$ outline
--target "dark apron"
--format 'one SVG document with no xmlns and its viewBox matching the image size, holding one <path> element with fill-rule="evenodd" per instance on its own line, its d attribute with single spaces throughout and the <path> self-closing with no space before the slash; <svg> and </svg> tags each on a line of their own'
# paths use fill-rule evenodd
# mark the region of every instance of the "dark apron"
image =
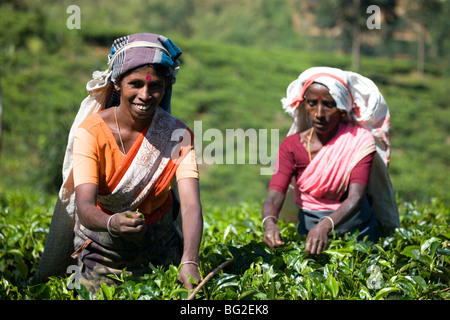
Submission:
<svg viewBox="0 0 450 320">
<path fill-rule="evenodd" d="M 358 240 L 362 240 L 365 236 L 369 236 L 369 241 L 378 241 L 379 236 L 376 230 L 378 223 L 374 217 L 372 210 L 367 197 L 364 197 L 362 201 L 360 210 L 358 211 L 351 217 L 340 225 L 334 228 L 334 232 L 338 235 L 351 234 L 358 230 L 359 232 Z M 317 225 L 317 224 L 322 217 L 327 216 L 334 212 L 333 210 L 321 211 L 315 211 L 303 209 L 299 209 L 298 216 L 297 232 L 303 235 L 307 235 L 310 230 Z"/>
<path fill-rule="evenodd" d="M 183 237 L 176 220 L 180 210 L 179 203 L 174 195 L 172 204 L 168 212 L 159 220 L 147 226 L 146 232 L 141 241 L 128 241 L 120 237 L 111 237 L 108 232 L 96 232 L 89 230 L 82 225 L 77 218 L 75 222 L 75 235 L 74 242 L 75 248 L 82 248 L 78 250 L 77 260 L 81 275 L 80 283 L 92 292 L 96 291 L 102 282 L 111 286 L 117 282 L 109 276 L 115 274 L 120 277 L 122 270 L 126 268 L 125 274 L 135 275 L 137 276 L 151 273 L 150 263 L 156 267 L 162 266 L 166 268 L 171 264 L 179 264 L 183 251 Z"/>
</svg>

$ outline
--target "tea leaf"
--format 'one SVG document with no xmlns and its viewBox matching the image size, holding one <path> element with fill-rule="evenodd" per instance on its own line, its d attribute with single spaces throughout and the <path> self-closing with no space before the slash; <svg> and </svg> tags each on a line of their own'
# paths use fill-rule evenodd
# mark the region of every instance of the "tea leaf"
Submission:
<svg viewBox="0 0 450 320">
<path fill-rule="evenodd" d="M 114 295 L 114 287 L 111 287 L 105 284 L 106 283 L 101 283 L 101 287 L 102 291 L 104 294 L 107 300 L 112 300 Z"/>
<path fill-rule="evenodd" d="M 413 246 L 408 246 L 403 249 L 401 253 L 401 254 L 414 259 L 419 260 L 421 255 L 421 251 L 419 246 L 415 245 L 411 245 Z"/>
<path fill-rule="evenodd" d="M 380 290 L 378 292 L 374 298 L 374 300 L 378 300 L 383 299 L 388 295 L 393 292 L 399 291 L 399 289 L 395 287 L 388 287 Z"/>
<path fill-rule="evenodd" d="M 331 293 L 333 298 L 335 298 L 337 297 L 339 292 L 339 288 L 338 284 L 336 280 L 333 276 L 329 275 L 327 279 L 325 284 L 327 288 Z"/>
</svg>

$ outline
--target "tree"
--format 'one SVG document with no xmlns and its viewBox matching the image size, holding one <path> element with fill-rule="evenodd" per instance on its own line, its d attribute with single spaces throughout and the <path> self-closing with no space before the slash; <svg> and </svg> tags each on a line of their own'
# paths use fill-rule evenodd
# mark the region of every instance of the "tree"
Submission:
<svg viewBox="0 0 450 320">
<path fill-rule="evenodd" d="M 376 31 L 368 28 L 367 21 L 369 17 L 367 13 L 367 8 L 374 5 L 379 8 L 381 13 L 384 18 L 383 23 L 385 25 L 379 33 L 380 37 L 389 38 L 392 30 L 389 26 L 395 24 L 397 16 L 394 12 L 397 4 L 397 0 L 380 0 L 376 1 L 362 0 L 355 0 L 351 1 L 345 0 L 328 0 L 330 1 L 314 2 L 310 3 L 316 15 L 316 25 L 322 28 L 327 29 L 338 28 L 340 31 L 339 39 L 342 44 L 343 51 L 351 52 L 347 49 L 351 47 L 351 51 L 353 59 L 352 66 L 355 71 L 359 70 L 361 46 L 363 45 L 362 39 L 365 34 Z"/>
<path fill-rule="evenodd" d="M 354 18 L 352 24 L 353 33 L 352 52 L 352 66 L 355 71 L 359 70 L 360 64 L 360 59 L 361 37 L 361 31 L 360 33 L 361 28 L 360 24 L 361 16 L 361 0 L 353 0 L 353 4 Z"/>
<path fill-rule="evenodd" d="M 436 18 L 441 11 L 443 4 L 443 2 L 439 0 L 410 0 L 405 2 L 405 16 L 410 26 L 417 32 L 417 70 L 419 77 L 423 77 L 426 57 L 426 47 L 427 39 L 430 40 L 430 30 L 433 25 Z"/>
</svg>

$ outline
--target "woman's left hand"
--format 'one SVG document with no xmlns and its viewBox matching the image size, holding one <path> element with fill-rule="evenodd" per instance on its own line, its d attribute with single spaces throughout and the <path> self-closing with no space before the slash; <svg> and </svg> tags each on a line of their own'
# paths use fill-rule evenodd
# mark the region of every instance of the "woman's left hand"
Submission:
<svg viewBox="0 0 450 320">
<path fill-rule="evenodd" d="M 328 219 L 324 219 L 318 222 L 316 226 L 309 231 L 306 240 L 305 250 L 313 254 L 319 254 L 325 250 L 326 250 L 328 243 L 328 234 L 343 221 L 345 221 L 352 216 L 352 215 L 356 210 L 365 192 L 366 188 L 363 184 L 357 183 L 351 183 L 349 187 L 349 193 L 347 198 L 343 202 L 338 209 L 329 216 L 334 223 L 333 223 Z"/>
<path fill-rule="evenodd" d="M 189 291 L 191 291 L 194 287 L 194 285 L 198 285 L 201 281 L 201 279 L 199 271 L 197 266 L 193 264 L 182 264 L 179 275 L 178 280 L 179 281 L 184 284 Z M 191 282 L 191 277 L 192 277 L 192 279 L 195 283 L 194 284 Z"/>
<path fill-rule="evenodd" d="M 328 243 L 328 232 L 332 230 L 327 219 L 320 221 L 314 228 L 309 231 L 306 240 L 305 252 L 306 251 L 312 254 L 319 254 L 325 250 L 326 250 Z"/>
</svg>

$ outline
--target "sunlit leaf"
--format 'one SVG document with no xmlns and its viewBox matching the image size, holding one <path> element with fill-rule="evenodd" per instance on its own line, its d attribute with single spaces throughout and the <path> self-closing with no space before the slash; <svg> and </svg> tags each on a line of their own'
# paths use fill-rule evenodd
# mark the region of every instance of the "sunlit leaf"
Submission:
<svg viewBox="0 0 450 320">
<path fill-rule="evenodd" d="M 325 284 L 328 289 L 331 293 L 333 298 L 335 298 L 337 297 L 339 292 L 339 288 L 338 284 L 336 280 L 333 276 L 329 275 L 327 279 Z"/>
<path fill-rule="evenodd" d="M 417 245 L 411 245 L 413 246 L 408 246 L 403 249 L 401 253 L 402 254 L 406 256 L 417 260 L 420 258 L 421 254 L 420 247 Z"/>
<path fill-rule="evenodd" d="M 393 292 L 399 291 L 399 289 L 395 287 L 387 287 L 378 291 L 374 298 L 374 300 L 378 300 L 383 299 L 388 295 Z"/>
</svg>

